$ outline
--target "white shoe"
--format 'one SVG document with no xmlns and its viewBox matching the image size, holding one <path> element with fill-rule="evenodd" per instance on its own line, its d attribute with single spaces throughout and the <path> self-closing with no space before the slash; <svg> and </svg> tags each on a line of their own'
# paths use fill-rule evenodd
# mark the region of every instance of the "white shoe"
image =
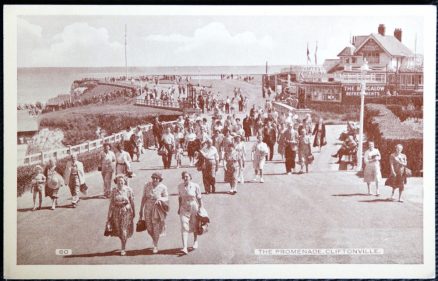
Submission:
<svg viewBox="0 0 438 281">
<path fill-rule="evenodd" d="M 188 252 L 187 248 L 183 248 L 181 251 L 185 254 L 186 254 L 187 256 Z"/>
<path fill-rule="evenodd" d="M 153 254 L 154 254 L 158 253 L 158 249 L 159 248 L 155 247 L 153 249 Z"/>
<path fill-rule="evenodd" d="M 197 249 L 198 247 L 198 241 L 195 241 L 193 245 L 193 249 Z"/>
<path fill-rule="evenodd" d="M 260 180 L 260 183 L 264 183 L 264 179 L 262 177 Z"/>
</svg>

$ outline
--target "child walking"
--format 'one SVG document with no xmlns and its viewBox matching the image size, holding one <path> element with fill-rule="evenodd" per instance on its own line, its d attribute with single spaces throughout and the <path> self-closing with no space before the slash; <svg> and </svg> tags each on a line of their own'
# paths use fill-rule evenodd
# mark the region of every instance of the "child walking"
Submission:
<svg viewBox="0 0 438 281">
<path fill-rule="evenodd" d="M 176 145 L 176 150 L 175 157 L 177 165 L 177 168 L 181 168 L 182 166 L 182 160 L 184 151 L 182 146 L 181 143 L 178 142 Z"/>
<path fill-rule="evenodd" d="M 39 201 L 39 205 L 38 209 L 41 209 L 42 203 L 42 193 L 45 186 L 46 181 L 46 177 L 44 176 L 42 167 L 38 165 L 35 168 L 35 172 L 36 174 L 32 180 L 32 187 L 31 191 L 33 192 L 33 200 L 34 204 L 33 211 L 37 209 L 37 205 L 36 198 L 38 194 Z"/>
</svg>

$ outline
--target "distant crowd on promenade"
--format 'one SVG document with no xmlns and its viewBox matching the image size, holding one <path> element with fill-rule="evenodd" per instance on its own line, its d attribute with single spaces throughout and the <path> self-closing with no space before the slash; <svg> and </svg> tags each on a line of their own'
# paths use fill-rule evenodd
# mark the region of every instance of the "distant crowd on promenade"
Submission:
<svg viewBox="0 0 438 281">
<path fill-rule="evenodd" d="M 169 210 L 169 196 L 167 185 L 178 185 L 178 203 L 177 212 L 180 218 L 182 243 L 181 253 L 188 254 L 188 234 L 193 234 L 193 250 L 199 247 L 198 238 L 206 229 L 209 219 L 202 202 L 202 196 L 216 192 L 218 169 L 223 169 L 224 181 L 229 187 L 228 194 L 235 196 L 238 192 L 238 186 L 251 182 L 264 183 L 265 167 L 274 161 L 274 156 L 278 154 L 285 167 L 285 176 L 293 176 L 311 172 L 311 165 L 315 159 L 314 154 L 320 152 L 326 145 L 326 127 L 323 119 L 319 118 L 315 125 L 310 115 L 306 115 L 303 119 L 292 113 L 278 113 L 269 101 L 264 107 L 253 105 L 242 120 L 237 114 L 229 114 L 222 110 L 214 111 L 211 117 L 191 116 L 180 116 L 175 123 L 163 124 L 156 116 L 149 136 L 140 128 L 127 128 L 122 141 L 114 145 L 105 143 L 99 157 L 98 169 L 101 173 L 103 184 L 101 196 L 110 199 L 105 228 L 105 235 L 118 237 L 121 242 L 120 255 L 125 255 L 127 240 L 134 234 L 134 220 L 137 210 L 139 217 L 136 228 L 139 232 L 146 231 L 152 240 L 154 254 L 159 252 L 158 243 L 166 229 L 166 220 Z M 37 166 L 32 189 L 34 196 L 34 210 L 41 208 L 43 192 L 52 199 L 52 210 L 56 209 L 59 189 L 64 185 L 68 187 L 72 196 L 72 207 L 79 207 L 81 192 L 86 194 L 87 187 L 83 165 L 74 153 L 63 172 L 57 169 L 56 160 L 52 158 L 45 167 Z M 146 161 L 142 156 L 146 148 L 151 149 L 153 145 L 163 162 L 163 169 L 183 169 L 180 183 L 164 183 L 164 178 L 159 171 L 152 172 L 151 179 L 145 179 L 139 212 L 134 204 L 134 190 L 129 180 L 136 175 L 132 163 Z M 390 158 L 391 174 L 385 184 L 393 188 L 391 199 L 395 199 L 395 191 L 399 190 L 398 202 L 403 202 L 402 194 L 409 175 L 406 156 L 403 152 L 403 146 L 398 144 Z M 379 196 L 379 185 L 382 180 L 380 169 L 380 153 L 372 141 L 368 141 L 368 146 L 364 154 L 364 180 L 371 196 L 371 184 L 375 182 L 376 190 L 374 195 Z M 357 152 L 357 128 L 349 121 L 346 130 L 339 136 L 343 143 L 334 156 L 343 162 L 344 156 L 354 156 Z M 201 185 L 193 181 L 191 172 L 186 170 L 194 166 L 202 175 L 202 185 L 205 191 L 201 193 Z M 253 180 L 245 179 L 245 169 L 252 169 L 253 173 Z M 252 167 L 248 167 L 248 163 L 252 163 Z"/>
<path fill-rule="evenodd" d="M 44 107 L 40 102 L 38 102 L 31 104 L 33 103 L 18 104 L 17 106 L 17 110 L 25 110 L 32 116 L 36 116 L 40 115 L 43 111 Z"/>
</svg>

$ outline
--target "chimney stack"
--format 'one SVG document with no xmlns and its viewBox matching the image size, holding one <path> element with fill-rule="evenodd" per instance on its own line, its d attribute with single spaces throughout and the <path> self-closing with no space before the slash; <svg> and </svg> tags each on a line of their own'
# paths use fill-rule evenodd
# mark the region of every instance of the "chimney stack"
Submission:
<svg viewBox="0 0 438 281">
<path fill-rule="evenodd" d="M 383 36 L 385 36 L 385 25 L 383 24 L 379 24 L 378 29 L 378 33 Z"/>
<path fill-rule="evenodd" d="M 394 37 L 401 42 L 402 42 L 402 29 L 400 28 L 396 28 L 394 31 Z"/>
</svg>

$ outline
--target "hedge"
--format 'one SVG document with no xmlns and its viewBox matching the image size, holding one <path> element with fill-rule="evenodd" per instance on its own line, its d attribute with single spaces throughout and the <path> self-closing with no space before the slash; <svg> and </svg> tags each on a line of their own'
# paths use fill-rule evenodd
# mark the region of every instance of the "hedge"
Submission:
<svg viewBox="0 0 438 281">
<path fill-rule="evenodd" d="M 392 96 L 370 97 L 366 97 L 365 99 L 365 103 L 370 104 L 376 104 L 395 105 L 399 105 L 406 106 L 410 104 L 412 104 L 415 108 L 420 109 L 423 105 L 423 96 L 421 95 L 400 95 L 396 96 Z"/>
<path fill-rule="evenodd" d="M 380 151 L 382 156 L 381 163 L 381 167 L 382 175 L 386 177 L 390 175 L 390 168 L 389 157 L 395 150 L 395 146 L 398 144 L 402 144 L 404 148 L 403 153 L 406 154 L 408 161 L 408 167 L 413 171 L 413 175 L 418 176 L 422 174 L 423 166 L 423 135 L 409 126 L 402 123 L 398 117 L 389 109 L 385 105 L 377 104 L 367 104 L 365 107 L 365 112 L 364 129 L 368 140 L 373 140 L 376 146 Z"/>
<path fill-rule="evenodd" d="M 423 111 L 418 109 L 410 110 L 403 106 L 399 105 L 389 105 L 387 106 L 402 122 L 409 118 L 423 119 Z"/>
<path fill-rule="evenodd" d="M 37 164 L 33 165 L 17 167 L 17 196 L 23 195 L 26 191 L 30 191 L 31 187 L 31 182 L 34 175 L 35 168 Z M 78 155 L 78 160 L 82 162 L 84 166 L 84 171 L 87 173 L 96 170 L 99 164 L 99 153 L 103 150 L 101 149 L 95 151 L 82 153 Z M 57 166 L 56 168 L 57 172 L 63 175 L 64 170 L 69 159 L 68 157 L 66 158 L 57 160 Z"/>
</svg>

